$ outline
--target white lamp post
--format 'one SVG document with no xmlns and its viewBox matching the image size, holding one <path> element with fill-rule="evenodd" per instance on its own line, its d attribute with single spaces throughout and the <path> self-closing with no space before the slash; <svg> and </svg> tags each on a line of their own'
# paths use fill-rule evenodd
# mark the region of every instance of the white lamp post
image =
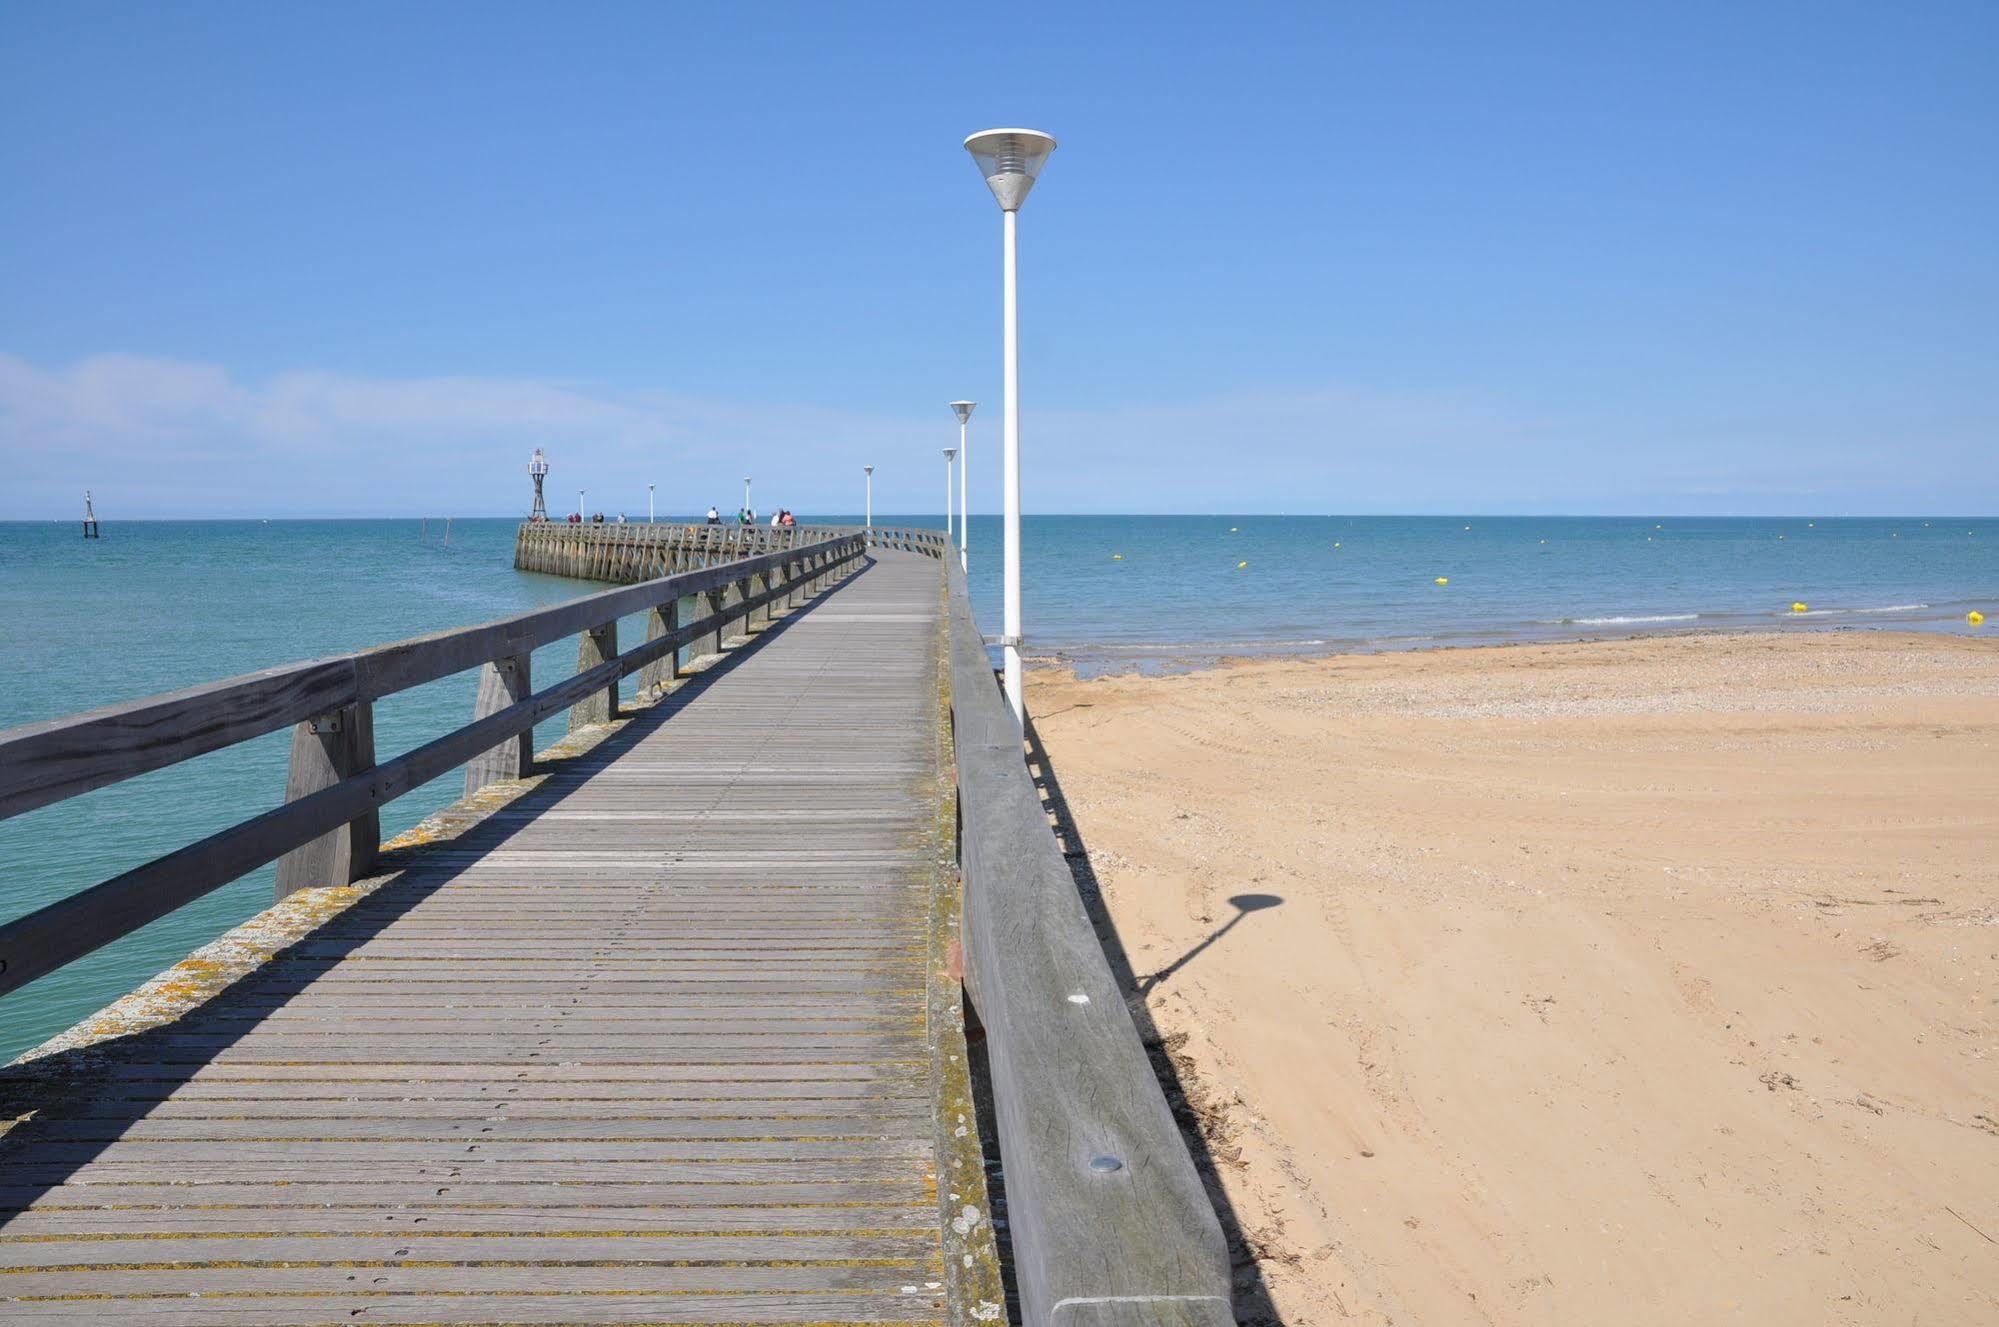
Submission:
<svg viewBox="0 0 1999 1327">
<path fill-rule="evenodd" d="M 968 571 L 968 518 L 969 514 L 968 489 L 969 458 L 968 421 L 976 402 L 961 400 L 950 403 L 960 425 L 959 494 L 958 519 L 962 570 Z"/>
<path fill-rule="evenodd" d="M 865 511 L 864 518 L 865 528 L 872 529 L 872 475 L 875 469 L 873 465 L 864 466 L 865 482 Z"/>
<path fill-rule="evenodd" d="M 945 546 L 948 549 L 954 527 L 952 517 L 953 487 L 953 460 L 957 453 L 956 448 L 944 448 L 943 453 L 946 463 L 945 486 L 946 501 L 945 512 L 946 519 Z"/>
<path fill-rule="evenodd" d="M 648 523 L 654 523 L 655 517 L 655 502 L 654 497 L 656 485 L 648 483 Z"/>
<path fill-rule="evenodd" d="M 753 509 L 751 505 L 751 492 L 752 478 L 747 476 L 744 479 L 744 491 L 743 508 L 745 512 L 753 515 Z"/>
<path fill-rule="evenodd" d="M 578 514 L 579 520 L 585 519 L 584 501 L 586 490 L 579 489 L 579 493 Z"/>
<path fill-rule="evenodd" d="M 1003 561 L 1004 603 L 1002 640 L 1006 694 L 1017 721 L 1025 723 L 1021 653 L 1020 535 L 1017 271 L 1017 213 L 1057 143 L 1050 135 L 1034 130 L 1011 128 L 987 130 L 970 136 L 964 142 L 1003 211 Z"/>
</svg>

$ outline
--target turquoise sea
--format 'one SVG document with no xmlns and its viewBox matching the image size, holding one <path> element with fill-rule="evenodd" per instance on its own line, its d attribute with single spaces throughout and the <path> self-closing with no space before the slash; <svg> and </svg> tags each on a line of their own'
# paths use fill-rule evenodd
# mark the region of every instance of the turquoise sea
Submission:
<svg viewBox="0 0 1999 1327">
<path fill-rule="evenodd" d="M 1393 649 L 1680 630 L 1879 628 L 1967 631 L 1965 612 L 1979 607 L 1999 621 L 1999 522 L 1991 519 L 1704 519 L 1700 518 L 1030 517 L 1024 527 L 1025 626 L 1031 652 L 1091 670 L 1188 667 L 1228 655 Z M 106 522 L 102 541 L 81 541 L 76 523 L 0 523 L 0 729 L 261 668 L 475 622 L 576 596 L 589 586 L 511 570 L 514 519 L 454 520 L 447 546 L 442 521 Z M 0 921 L 22 914 L 278 803 L 289 740 L 282 733 L 0 823 Z M 102 1006 L 267 904 L 272 886 L 267 868 L 0 1002 L 0 1060 L 16 1054 Z M 377 751 L 393 755 L 467 721 L 475 682 L 469 672 L 390 699 L 377 708 Z M 999 632 L 995 519 L 973 519 L 973 593 L 983 629 Z M 384 835 L 397 832 L 457 797 L 463 776 L 454 772 L 384 809 Z M 557 678 L 574 666 L 573 642 L 537 654 L 537 678 Z M 879 523 L 940 525 L 938 518 L 879 517 Z M 537 736 L 553 741 L 560 719 Z"/>
</svg>

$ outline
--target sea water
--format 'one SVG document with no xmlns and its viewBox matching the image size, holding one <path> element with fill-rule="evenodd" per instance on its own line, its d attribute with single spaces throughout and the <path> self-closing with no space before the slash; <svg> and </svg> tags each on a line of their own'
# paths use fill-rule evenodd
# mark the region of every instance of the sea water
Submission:
<svg viewBox="0 0 1999 1327">
<path fill-rule="evenodd" d="M 1027 650 L 1092 672 L 1192 667 L 1226 656 L 1375 650 L 1670 631 L 1859 627 L 1967 631 L 1965 612 L 1980 607 L 1999 621 L 1999 521 L 1936 518 L 1841 520 L 1116 516 L 1028 518 L 1022 526 Z M 0 524 L 0 728 L 545 606 L 597 587 L 511 569 L 515 519 L 456 520 L 438 520 L 106 522 L 100 541 L 81 540 L 77 522 Z M 17 917 L 280 803 L 290 736 L 277 733 L 0 823 L 0 922 Z M 0 1060 L 18 1053 L 106 1004 L 268 904 L 273 873 L 266 867 L 0 1001 Z M 387 698 L 377 705 L 377 753 L 386 759 L 470 720 L 474 671 Z M 998 520 L 979 516 L 971 524 L 973 602 L 983 631 L 999 634 Z M 457 770 L 383 808 L 385 838 L 456 799 L 464 781 Z M 543 686 L 574 669 L 575 643 L 567 639 L 536 652 L 533 676 Z M 880 517 L 879 524 L 941 525 L 939 518 Z M 538 746 L 560 736 L 559 717 L 537 731 Z M 620 639 L 639 640 L 642 621 L 626 620 Z"/>
</svg>

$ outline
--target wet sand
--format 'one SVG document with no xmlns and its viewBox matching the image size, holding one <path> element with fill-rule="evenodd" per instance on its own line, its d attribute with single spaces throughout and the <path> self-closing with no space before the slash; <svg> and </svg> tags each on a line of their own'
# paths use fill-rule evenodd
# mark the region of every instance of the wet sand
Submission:
<svg viewBox="0 0 1999 1327">
<path fill-rule="evenodd" d="M 1999 1312 L 1999 641 L 1901 633 L 1683 637 L 1238 664 L 1184 676 L 1082 680 L 1052 670 L 1030 674 L 1030 706 L 1153 1020 L 1183 1066 L 1245 1244 L 1247 1309 L 1269 1304 L 1284 1323 L 1992 1323 Z"/>
</svg>

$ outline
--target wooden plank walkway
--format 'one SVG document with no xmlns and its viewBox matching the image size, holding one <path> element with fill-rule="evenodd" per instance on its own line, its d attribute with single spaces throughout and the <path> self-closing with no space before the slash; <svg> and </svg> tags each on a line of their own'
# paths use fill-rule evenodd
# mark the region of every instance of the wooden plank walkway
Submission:
<svg viewBox="0 0 1999 1327">
<path fill-rule="evenodd" d="M 940 1234 L 935 1093 L 927 1028 L 936 814 L 938 562 L 884 551 L 873 565 L 685 686 L 455 841 L 424 851 L 402 874 L 188 1015 L 115 1043 L 74 1090 L 0 1139 L 0 1319 L 176 1324 L 798 1322 L 947 1322 Z"/>
</svg>

